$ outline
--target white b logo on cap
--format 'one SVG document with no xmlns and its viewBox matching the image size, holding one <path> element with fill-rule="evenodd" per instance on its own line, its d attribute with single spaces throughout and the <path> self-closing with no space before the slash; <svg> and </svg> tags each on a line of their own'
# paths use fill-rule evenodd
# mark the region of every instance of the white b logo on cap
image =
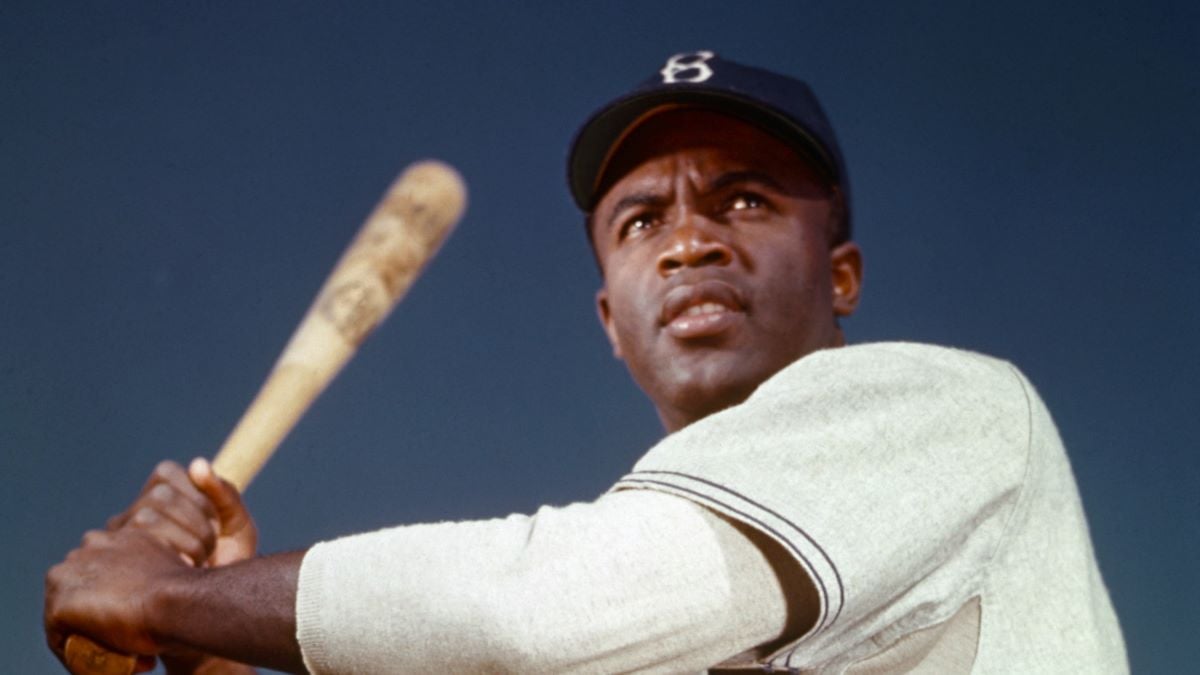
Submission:
<svg viewBox="0 0 1200 675">
<path fill-rule="evenodd" d="M 709 51 L 697 51 L 699 52 L 677 54 L 669 58 L 664 67 L 660 72 L 663 77 L 663 83 L 673 83 L 682 82 L 697 83 L 707 81 L 714 73 L 706 62 L 714 57 L 714 53 Z"/>
</svg>

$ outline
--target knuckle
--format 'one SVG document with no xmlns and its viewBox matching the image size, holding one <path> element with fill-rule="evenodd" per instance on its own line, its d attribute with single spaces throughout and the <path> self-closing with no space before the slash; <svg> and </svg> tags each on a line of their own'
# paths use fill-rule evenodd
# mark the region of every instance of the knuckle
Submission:
<svg viewBox="0 0 1200 675">
<path fill-rule="evenodd" d="M 136 511 L 132 519 L 134 524 L 140 526 L 148 526 L 157 523 L 160 519 L 159 514 L 153 509 L 149 507 L 142 507 Z"/>
<path fill-rule="evenodd" d="M 47 601 L 49 601 L 52 591 L 57 588 L 59 579 L 62 573 L 62 563 L 58 563 L 49 568 L 46 573 L 44 579 L 44 586 L 47 592 Z"/>
<path fill-rule="evenodd" d="M 149 490 L 148 497 L 161 502 L 167 502 L 171 500 L 174 495 L 175 491 L 173 487 L 166 483 L 158 483 Z"/>
<path fill-rule="evenodd" d="M 87 530 L 82 537 L 82 545 L 86 547 L 102 545 L 107 540 L 107 535 L 104 531 L 96 530 Z"/>
<path fill-rule="evenodd" d="M 161 460 L 155 467 L 153 471 L 153 475 L 163 479 L 167 479 L 176 474 L 181 470 L 178 464 L 170 460 Z"/>
<path fill-rule="evenodd" d="M 208 557 L 209 551 L 204 542 L 197 540 L 191 540 L 183 551 L 191 557 L 193 561 L 202 562 Z"/>
</svg>

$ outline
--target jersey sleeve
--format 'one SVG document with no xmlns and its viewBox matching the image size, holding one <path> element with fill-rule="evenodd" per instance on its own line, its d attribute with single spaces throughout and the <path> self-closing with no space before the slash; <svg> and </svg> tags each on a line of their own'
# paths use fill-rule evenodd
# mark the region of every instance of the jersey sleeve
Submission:
<svg viewBox="0 0 1200 675">
<path fill-rule="evenodd" d="M 769 657 L 772 666 L 795 669 L 826 665 L 835 659 L 849 662 L 878 648 L 878 642 L 948 617 L 974 595 L 1018 505 L 1028 459 L 1030 406 L 1019 374 L 1005 362 L 956 350 L 922 345 L 889 343 L 840 348 L 811 354 L 778 373 L 744 403 L 697 422 L 661 441 L 613 488 L 657 490 L 687 498 L 753 528 L 775 540 L 814 583 L 820 606 L 814 626 Z"/>
<path fill-rule="evenodd" d="M 308 669 L 314 673 L 433 672 L 594 673 L 631 672 L 660 673 L 693 672 L 780 636 L 786 616 L 785 599 L 767 560 L 732 524 L 690 501 L 659 493 L 629 491 L 606 494 L 595 502 L 543 508 L 536 513 L 486 521 L 454 522 L 396 527 L 319 544 L 306 554 L 301 568 L 297 601 L 297 637 Z"/>
</svg>

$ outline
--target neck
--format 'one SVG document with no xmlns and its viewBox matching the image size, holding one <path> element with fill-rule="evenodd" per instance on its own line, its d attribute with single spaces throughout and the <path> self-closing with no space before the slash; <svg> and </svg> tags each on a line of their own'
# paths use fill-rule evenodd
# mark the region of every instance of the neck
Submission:
<svg viewBox="0 0 1200 675">
<path fill-rule="evenodd" d="M 699 405 L 685 408 L 669 405 L 660 405 L 655 407 L 661 422 L 668 433 L 674 433 L 710 415 L 743 403 L 757 389 L 756 385 L 743 391 L 730 392 L 726 390 L 721 397 L 712 397 L 705 400 Z"/>
<path fill-rule="evenodd" d="M 782 366 L 761 381 L 749 387 L 721 391 L 719 395 L 707 397 L 694 406 L 682 406 L 672 403 L 656 403 L 656 410 L 665 430 L 669 433 L 674 433 L 708 416 L 743 403 L 764 382 L 784 367 L 796 361 L 792 361 Z M 846 343 L 844 334 L 840 327 L 835 327 L 833 334 L 825 348 L 843 347 Z M 806 354 L 798 358 L 803 358 Z"/>
</svg>

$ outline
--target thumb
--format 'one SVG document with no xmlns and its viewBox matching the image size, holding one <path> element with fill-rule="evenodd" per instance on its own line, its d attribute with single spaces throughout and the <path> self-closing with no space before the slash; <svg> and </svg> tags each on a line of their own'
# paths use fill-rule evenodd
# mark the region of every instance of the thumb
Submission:
<svg viewBox="0 0 1200 675">
<path fill-rule="evenodd" d="M 215 507 L 219 521 L 221 534 L 226 535 L 237 533 L 250 524 L 250 517 L 238 491 L 232 484 L 219 477 L 212 469 L 211 465 L 205 458 L 195 458 L 188 467 L 189 477 L 199 490 L 207 496 Z"/>
</svg>

